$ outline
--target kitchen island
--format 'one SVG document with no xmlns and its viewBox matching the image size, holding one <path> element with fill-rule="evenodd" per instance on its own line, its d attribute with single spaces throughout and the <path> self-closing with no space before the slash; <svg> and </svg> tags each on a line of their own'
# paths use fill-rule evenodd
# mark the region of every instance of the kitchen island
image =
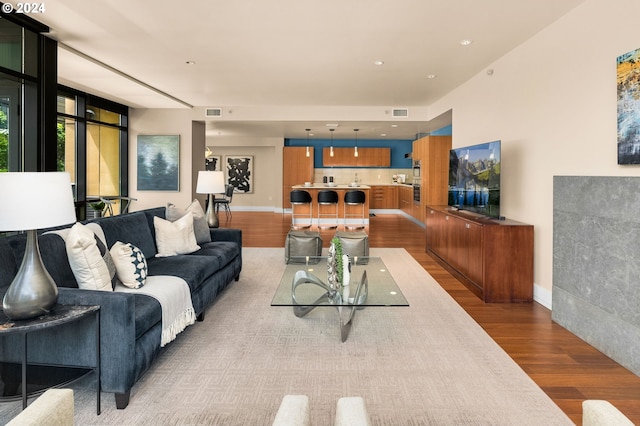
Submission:
<svg viewBox="0 0 640 426">
<path fill-rule="evenodd" d="M 361 184 L 357 186 L 342 184 L 332 184 L 314 183 L 309 186 L 303 184 L 291 186 L 291 190 L 303 190 L 308 191 L 312 198 L 312 209 L 313 225 L 319 225 L 318 212 L 322 213 L 322 220 L 320 224 L 331 222 L 326 215 L 331 214 L 334 210 L 334 206 L 326 205 L 319 205 L 317 200 L 319 192 L 323 190 L 333 190 L 337 192 L 338 196 L 338 224 L 342 226 L 345 222 L 345 210 L 344 197 L 346 192 L 353 190 L 360 190 L 365 193 L 364 216 L 364 222 L 367 227 L 369 223 L 369 214 L 370 186 Z M 351 216 L 358 215 L 362 210 L 362 206 L 356 206 L 346 205 L 346 212 L 348 217 L 347 221 L 347 225 L 354 225 L 362 223 L 362 221 Z M 304 206 L 296 206 L 296 212 L 303 212 Z"/>
</svg>

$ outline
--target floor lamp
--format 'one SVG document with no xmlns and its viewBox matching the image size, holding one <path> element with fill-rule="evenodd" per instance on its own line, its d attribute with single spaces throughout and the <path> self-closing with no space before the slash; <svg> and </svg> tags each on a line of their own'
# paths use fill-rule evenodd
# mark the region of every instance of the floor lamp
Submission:
<svg viewBox="0 0 640 426">
<path fill-rule="evenodd" d="M 37 229 L 45 228 L 68 224 L 76 221 L 75 209 L 69 173 L 57 172 L 12 172 L 10 173 L 0 173 L 0 231 L 26 231 L 26 248 L 20 267 L 3 299 L 3 311 L 8 318 L 14 320 L 28 319 L 47 314 L 57 301 L 58 291 L 55 283 L 46 269 L 39 252 Z"/>
<path fill-rule="evenodd" d="M 205 215 L 207 219 L 208 226 L 212 228 L 219 228 L 219 220 L 215 210 L 215 193 L 225 193 L 225 186 L 224 173 L 221 171 L 199 171 L 196 189 L 196 193 L 201 194 L 208 194 L 208 201 Z"/>
</svg>

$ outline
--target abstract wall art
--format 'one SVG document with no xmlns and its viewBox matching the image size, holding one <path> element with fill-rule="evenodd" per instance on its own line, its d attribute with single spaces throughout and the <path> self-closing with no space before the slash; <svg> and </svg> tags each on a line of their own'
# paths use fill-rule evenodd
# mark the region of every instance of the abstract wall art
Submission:
<svg viewBox="0 0 640 426">
<path fill-rule="evenodd" d="M 210 155 L 212 156 L 207 156 L 205 160 L 205 170 L 210 171 L 222 171 L 222 156 L 218 155 Z"/>
<path fill-rule="evenodd" d="M 253 193 L 253 166 L 254 160 L 253 156 L 229 155 L 225 157 L 225 162 L 227 178 L 227 183 L 234 187 L 234 193 Z"/>
</svg>

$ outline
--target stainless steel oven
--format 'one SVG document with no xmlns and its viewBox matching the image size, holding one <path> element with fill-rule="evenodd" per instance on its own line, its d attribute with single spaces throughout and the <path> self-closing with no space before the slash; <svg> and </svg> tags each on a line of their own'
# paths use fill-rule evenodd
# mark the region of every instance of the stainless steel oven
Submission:
<svg viewBox="0 0 640 426">
<path fill-rule="evenodd" d="M 415 204 L 420 204 L 421 190 L 421 185 L 419 184 L 415 184 L 414 182 L 413 187 L 413 200 Z"/>
</svg>

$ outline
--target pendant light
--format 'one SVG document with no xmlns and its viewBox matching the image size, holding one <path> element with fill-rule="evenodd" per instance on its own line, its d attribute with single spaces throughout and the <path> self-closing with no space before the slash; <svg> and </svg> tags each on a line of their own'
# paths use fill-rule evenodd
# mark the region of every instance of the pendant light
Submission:
<svg viewBox="0 0 640 426">
<path fill-rule="evenodd" d="M 329 129 L 331 133 L 331 139 L 330 152 L 330 156 L 332 157 L 334 156 L 333 141 L 333 133 L 335 129 L 331 128 L 332 129 Z"/>
<path fill-rule="evenodd" d="M 359 129 L 354 129 L 355 135 L 355 142 L 354 153 L 354 157 L 358 157 L 359 156 L 358 151 L 357 140 L 358 142 L 358 133 Z"/>
<path fill-rule="evenodd" d="M 310 157 L 309 137 L 309 133 L 311 129 L 305 129 L 307 133 L 307 140 L 306 153 L 306 157 Z"/>
</svg>

